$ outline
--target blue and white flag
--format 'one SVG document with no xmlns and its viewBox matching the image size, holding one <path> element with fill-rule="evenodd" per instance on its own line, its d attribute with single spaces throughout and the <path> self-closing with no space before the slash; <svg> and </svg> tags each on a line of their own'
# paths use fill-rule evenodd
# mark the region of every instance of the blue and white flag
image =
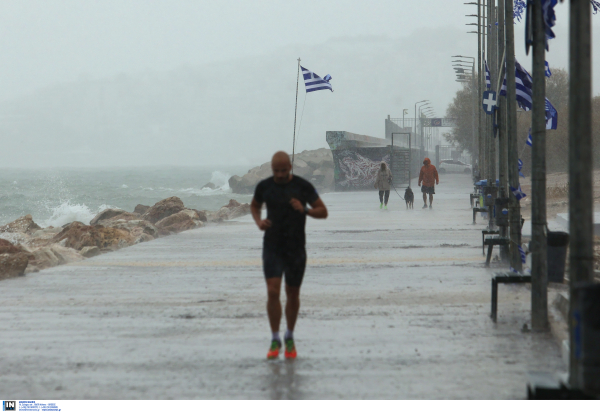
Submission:
<svg viewBox="0 0 600 412">
<path fill-rule="evenodd" d="M 526 142 L 527 145 L 531 147 L 532 145 L 532 141 L 531 128 L 529 128 L 528 136 Z"/>
<path fill-rule="evenodd" d="M 324 79 L 319 76 L 315 73 L 301 66 L 306 88 L 306 93 L 311 92 L 328 89 L 333 92 L 332 86 L 329 82 L 331 78 L 330 74 L 326 75 Z"/>
<path fill-rule="evenodd" d="M 546 129 L 551 131 L 551 129 L 555 130 L 557 129 L 558 121 L 558 115 L 557 111 L 548 99 L 546 96 L 545 103 L 546 128 Z"/>
<path fill-rule="evenodd" d="M 546 60 L 545 65 L 545 73 L 546 77 L 550 78 L 552 75 L 549 65 L 549 64 Z"/>
<path fill-rule="evenodd" d="M 486 60 L 485 63 L 485 71 L 486 87 L 487 89 L 491 89 L 491 76 L 490 71 Z"/>
<path fill-rule="evenodd" d="M 556 22 L 556 17 L 554 9 L 558 2 L 558 0 L 541 0 L 542 6 L 542 10 L 546 36 L 546 49 L 549 51 L 548 40 L 556 38 L 552 28 Z M 526 49 L 526 53 L 528 53 L 530 47 L 533 43 L 533 26 L 532 22 L 533 16 L 533 10 L 534 0 L 527 0 L 525 37 Z"/>
<path fill-rule="evenodd" d="M 520 255 L 522 263 L 525 264 L 526 262 L 526 254 L 524 250 L 520 244 L 518 247 L 518 248 Z"/>
<path fill-rule="evenodd" d="M 600 12 L 600 2 L 596 0 L 591 0 L 591 4 L 593 8 L 593 14 L 596 14 L 599 10 Z"/>
<path fill-rule="evenodd" d="M 521 171 L 523 166 L 523 161 L 520 159 L 518 159 L 518 166 L 519 176 L 521 177 L 525 177 Z"/>
<path fill-rule="evenodd" d="M 511 186 L 510 187 L 511 192 L 513 193 L 517 200 L 518 201 L 519 201 L 527 196 L 526 194 L 522 192 L 520 184 L 518 188 L 515 188 Z"/>
<path fill-rule="evenodd" d="M 516 91 L 516 99 L 519 107 L 526 111 L 532 110 L 533 104 L 532 100 L 533 94 L 532 88 L 533 86 L 533 81 L 531 76 L 515 59 L 515 69 Z M 506 74 L 505 76 L 500 94 L 505 97 L 507 88 L 506 83 Z"/>
<path fill-rule="evenodd" d="M 523 13 L 526 7 L 526 4 L 524 0 L 514 0 L 513 14 L 513 18 L 518 20 L 520 22 L 523 16 Z"/>
</svg>

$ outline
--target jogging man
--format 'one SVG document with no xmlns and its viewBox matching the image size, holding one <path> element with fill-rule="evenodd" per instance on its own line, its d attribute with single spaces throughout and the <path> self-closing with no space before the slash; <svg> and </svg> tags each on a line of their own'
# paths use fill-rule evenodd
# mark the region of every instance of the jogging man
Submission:
<svg viewBox="0 0 600 412">
<path fill-rule="evenodd" d="M 323 219 L 328 215 L 327 209 L 311 183 L 291 173 L 291 163 L 287 153 L 279 151 L 273 156 L 271 165 L 273 176 L 262 181 L 257 185 L 251 205 L 252 215 L 259 229 L 265 232 L 263 243 L 263 267 L 267 289 L 267 309 L 272 335 L 271 345 L 267 355 L 268 360 L 277 358 L 282 344 L 279 334 L 279 330 L 282 313 L 280 294 L 282 277 L 285 272 L 285 289 L 287 297 L 285 312 L 287 323 L 287 330 L 284 337 L 285 345 L 285 358 L 290 359 L 296 358 L 296 352 L 293 333 L 300 305 L 299 295 L 306 264 L 305 239 L 305 224 L 307 215 L 314 218 Z M 261 209 L 264 202 L 267 207 L 267 219 L 261 219 Z"/>
<path fill-rule="evenodd" d="M 423 209 L 427 208 L 427 194 L 429 194 L 429 208 L 432 209 L 433 196 L 435 193 L 435 184 L 439 184 L 439 178 L 437 170 L 435 166 L 431 164 L 430 158 L 425 158 L 420 173 L 419 177 L 418 184 L 421 188 L 423 195 L 424 204 Z"/>
</svg>

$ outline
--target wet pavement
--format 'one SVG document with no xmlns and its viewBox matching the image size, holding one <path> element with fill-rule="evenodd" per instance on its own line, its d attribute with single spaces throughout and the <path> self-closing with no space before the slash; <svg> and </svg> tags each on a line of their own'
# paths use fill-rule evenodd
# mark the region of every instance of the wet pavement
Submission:
<svg viewBox="0 0 600 412">
<path fill-rule="evenodd" d="M 473 226 L 468 194 L 472 188 L 469 175 L 443 175 L 432 209 L 423 210 L 420 195 L 415 189 L 415 209 L 407 211 L 403 201 L 392 191 L 388 211 L 380 210 L 377 192 L 324 194 L 331 217 L 307 222 L 307 250 L 309 261 L 302 291 L 302 306 L 295 334 L 299 357 L 294 361 L 266 361 L 270 335 L 265 309 L 266 296 L 260 260 L 262 239 L 250 216 L 149 242 L 77 263 L 1 282 L 0 320 L 3 331 L 0 338 L 0 387 L 3 398 L 30 399 L 315 399 L 331 398 L 434 399 L 524 399 L 528 371 L 564 372 L 559 346 L 549 333 L 533 333 L 521 330 L 529 322 L 530 290 L 527 285 L 501 285 L 497 325 L 490 320 L 490 280 L 494 269 L 484 269 L 481 243 L 482 222 Z"/>
</svg>

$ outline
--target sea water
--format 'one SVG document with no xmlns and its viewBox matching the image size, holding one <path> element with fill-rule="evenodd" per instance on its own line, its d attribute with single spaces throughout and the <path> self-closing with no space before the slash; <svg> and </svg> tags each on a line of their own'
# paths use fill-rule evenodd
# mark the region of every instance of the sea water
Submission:
<svg viewBox="0 0 600 412">
<path fill-rule="evenodd" d="M 234 198 L 240 202 L 250 202 L 252 196 L 233 194 L 228 184 L 228 180 L 232 174 L 244 175 L 248 168 L 237 169 L 225 166 L 221 168 L 181 167 L 86 169 L 59 168 L 55 169 L 0 169 L 0 226 L 27 214 L 31 214 L 35 222 L 42 227 L 52 226 L 56 227 L 75 221 L 80 221 L 87 224 L 98 212 L 107 208 L 119 208 L 132 212 L 137 204 L 151 206 L 163 199 L 173 196 L 180 197 L 186 207 L 199 210 L 217 210 Z M 213 183 L 215 189 L 203 188 L 209 182 Z"/>
</svg>

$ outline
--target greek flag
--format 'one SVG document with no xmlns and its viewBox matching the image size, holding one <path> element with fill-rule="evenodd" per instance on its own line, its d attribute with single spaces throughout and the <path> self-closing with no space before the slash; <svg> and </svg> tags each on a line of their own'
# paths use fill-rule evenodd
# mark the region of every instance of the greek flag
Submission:
<svg viewBox="0 0 600 412">
<path fill-rule="evenodd" d="M 330 74 L 326 75 L 324 79 L 319 76 L 315 73 L 301 66 L 306 88 L 306 93 L 311 92 L 328 89 L 333 92 L 332 86 L 329 82 L 331 78 Z"/>
<path fill-rule="evenodd" d="M 522 192 L 521 187 L 519 184 L 518 188 L 515 188 L 511 186 L 510 187 L 511 192 L 513 193 L 517 200 L 518 201 L 519 201 L 527 196 L 526 194 Z"/>
<path fill-rule="evenodd" d="M 523 13 L 526 7 L 526 4 L 524 0 L 514 0 L 513 17 L 513 18 L 518 20 L 520 22 L 523 16 Z"/>
<path fill-rule="evenodd" d="M 550 78 L 552 74 L 550 69 L 549 64 L 546 60 L 545 62 L 545 73 L 546 77 Z"/>
<path fill-rule="evenodd" d="M 521 258 L 522 263 L 525 264 L 526 262 L 526 254 L 521 245 L 519 245 L 518 248 Z"/>
<path fill-rule="evenodd" d="M 523 161 L 520 159 L 518 159 L 518 166 L 519 176 L 524 177 L 525 177 L 521 171 L 523 166 Z"/>
<path fill-rule="evenodd" d="M 516 99 L 519 107 L 526 111 L 532 110 L 533 104 L 532 100 L 533 92 L 532 90 L 533 82 L 531 75 L 515 60 L 516 97 Z M 506 74 L 505 76 L 501 90 L 500 95 L 506 96 Z"/>
<path fill-rule="evenodd" d="M 549 51 L 548 40 L 555 38 L 555 35 L 551 28 L 556 24 L 556 17 L 554 9 L 558 2 L 558 0 L 541 0 L 543 17 L 545 27 L 546 41 L 546 49 Z M 532 26 L 533 12 L 533 6 L 534 0 L 527 0 L 525 37 L 526 47 L 527 54 L 529 50 L 529 46 L 533 44 L 533 30 Z"/>
<path fill-rule="evenodd" d="M 527 145 L 531 147 L 532 145 L 532 141 L 531 128 L 529 128 L 528 136 L 526 142 Z"/>
<path fill-rule="evenodd" d="M 596 0 L 591 0 L 591 4 L 593 8 L 593 14 L 596 14 L 599 10 L 600 12 L 600 2 Z"/>
<path fill-rule="evenodd" d="M 555 130 L 557 129 L 558 119 L 558 114 L 556 110 L 547 97 L 545 100 L 545 106 L 546 124 L 546 128 L 547 130 L 551 130 L 551 129 Z"/>
<path fill-rule="evenodd" d="M 488 89 L 491 89 L 491 76 L 490 71 L 486 60 L 485 63 L 486 88 Z"/>
<path fill-rule="evenodd" d="M 529 73 L 515 59 L 515 76 L 517 96 L 517 103 L 519 107 L 527 112 L 533 108 L 533 79 Z M 500 96 L 506 96 L 506 73 L 500 91 Z"/>
</svg>

